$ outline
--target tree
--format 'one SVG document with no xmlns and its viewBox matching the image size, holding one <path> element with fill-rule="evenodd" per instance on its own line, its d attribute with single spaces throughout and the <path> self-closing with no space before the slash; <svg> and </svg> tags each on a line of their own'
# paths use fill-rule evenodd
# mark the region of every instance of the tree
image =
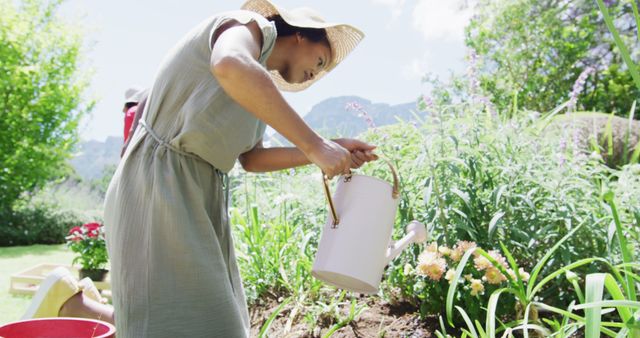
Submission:
<svg viewBox="0 0 640 338">
<path fill-rule="evenodd" d="M 578 94 L 578 108 L 608 112 L 614 111 L 618 114 L 628 114 L 634 100 L 640 98 L 640 91 L 636 88 L 604 23 L 601 13 L 593 0 L 480 0 L 477 6 L 477 14 L 466 29 L 466 44 L 477 53 L 483 62 L 479 79 L 481 88 L 491 94 L 493 103 L 503 112 L 513 104 L 516 94 L 518 106 L 543 112 L 548 111 L 571 98 L 571 93 Z M 634 56 L 638 55 L 639 45 L 635 35 L 635 22 L 629 1 L 611 1 L 610 10 L 616 19 L 616 23 Z M 584 71 L 585 81 L 576 81 Z"/>
<path fill-rule="evenodd" d="M 80 119 L 91 110 L 93 103 L 85 100 L 82 95 L 88 84 L 80 72 L 80 54 L 83 40 L 80 31 L 58 17 L 55 12 L 61 6 L 62 0 L 23 0 L 17 5 L 15 0 L 0 0 L 0 78 L 0 214 L 10 211 L 13 204 L 23 193 L 33 191 L 53 179 L 60 177 L 69 169 L 65 164 L 78 140 L 77 127 Z"/>
</svg>

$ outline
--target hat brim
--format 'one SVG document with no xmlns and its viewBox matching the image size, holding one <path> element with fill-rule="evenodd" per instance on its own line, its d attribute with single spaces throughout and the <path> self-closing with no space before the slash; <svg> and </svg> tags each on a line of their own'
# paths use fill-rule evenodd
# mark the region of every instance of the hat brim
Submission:
<svg viewBox="0 0 640 338">
<path fill-rule="evenodd" d="M 269 0 L 247 0 L 241 9 L 255 12 L 266 18 L 275 15 L 280 15 L 284 21 L 293 26 L 297 27 L 325 29 L 327 33 L 332 55 L 332 59 L 323 70 L 317 73 L 314 78 L 301 83 L 289 83 L 283 78 L 278 71 L 270 71 L 272 77 L 274 81 L 281 90 L 295 92 L 305 89 L 335 68 L 359 43 L 364 37 L 364 33 L 358 29 L 348 24 L 324 22 L 309 19 L 299 15 L 296 15 L 295 11 L 290 11 L 278 7 Z"/>
</svg>

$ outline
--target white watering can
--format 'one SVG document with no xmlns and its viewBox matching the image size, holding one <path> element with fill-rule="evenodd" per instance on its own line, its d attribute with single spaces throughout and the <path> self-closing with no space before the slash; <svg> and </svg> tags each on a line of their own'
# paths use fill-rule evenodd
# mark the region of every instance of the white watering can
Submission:
<svg viewBox="0 0 640 338">
<path fill-rule="evenodd" d="M 399 200 L 399 184 L 396 172 L 391 164 L 387 162 L 393 175 L 393 187 L 386 181 L 373 177 L 362 175 L 349 175 L 340 177 L 334 196 L 331 197 L 327 177 L 323 177 L 325 191 L 331 211 L 323 231 L 312 270 L 313 276 L 333 286 L 352 291 L 369 294 L 377 293 L 384 269 L 389 262 L 400 254 L 410 243 L 424 242 L 427 238 L 427 232 L 424 225 L 417 221 L 413 221 L 406 226 L 406 234 L 402 239 L 396 242 L 391 241 L 392 232 Z"/>
</svg>

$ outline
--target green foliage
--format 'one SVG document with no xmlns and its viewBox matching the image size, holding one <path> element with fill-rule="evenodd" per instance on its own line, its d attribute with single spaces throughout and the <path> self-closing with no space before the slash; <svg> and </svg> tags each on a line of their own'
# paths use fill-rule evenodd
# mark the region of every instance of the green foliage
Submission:
<svg viewBox="0 0 640 338">
<path fill-rule="evenodd" d="M 603 17 L 607 27 L 613 36 L 615 44 L 619 51 L 625 64 L 628 68 L 629 73 L 633 79 L 637 88 L 640 89 L 640 74 L 637 66 L 633 60 L 623 38 L 620 33 L 620 29 L 616 25 L 615 8 L 612 8 L 612 3 L 606 4 L 601 0 L 595 0 Z M 636 39 L 640 38 L 640 17 L 638 13 L 638 7 L 636 1 L 633 0 L 628 2 L 633 12 L 633 16 L 636 27 L 638 30 L 638 35 L 636 35 Z"/>
<path fill-rule="evenodd" d="M 3 222 L 0 226 L 0 246 L 11 246 L 41 244 L 59 244 L 65 242 L 65 237 L 72 226 L 81 222 L 80 217 L 75 213 L 71 211 L 61 211 L 57 205 L 53 205 L 45 202 L 32 202 L 30 203 L 20 203 L 11 213 L 5 214 L 0 213 L 0 218 Z"/>
<path fill-rule="evenodd" d="M 397 165 L 402 178 L 403 200 L 400 205 L 399 224 L 405 224 L 413 217 L 429 225 L 436 241 L 441 245 L 452 247 L 456 240 L 469 240 L 488 250 L 496 248 L 498 241 L 504 242 L 527 271 L 562 237 L 580 223 L 590 224 L 570 239 L 571 243 L 552 263 L 549 269 L 567 264 L 579 257 L 607 256 L 606 224 L 609 218 L 606 208 L 600 199 L 600 190 L 608 181 L 608 170 L 600 161 L 573 153 L 570 139 L 565 150 L 558 146 L 561 140 L 537 137 L 529 132 L 532 122 L 524 119 L 505 122 L 491 119 L 484 115 L 457 116 L 450 114 L 428 120 L 417 128 L 408 124 L 400 124 L 368 135 L 368 140 L 380 146 L 379 151 L 392 158 Z M 407 255 L 389 270 L 389 282 L 407 297 L 413 297 L 414 286 L 401 275 L 404 263 L 414 264 L 420 248 L 414 248 L 412 255 Z M 546 291 L 545 295 L 554 295 L 554 299 L 562 301 L 567 293 L 558 284 Z M 395 235 L 400 237 L 402 230 L 399 226 Z M 455 107 L 453 111 L 460 111 L 465 107 Z M 430 295 L 429 297 L 441 298 L 443 295 Z"/>
<path fill-rule="evenodd" d="M 467 28 L 466 44 L 480 56 L 481 66 L 479 85 L 488 93 L 499 111 L 507 112 L 517 96 L 517 106 L 542 112 L 549 111 L 569 99 L 578 76 L 587 68 L 592 68 L 596 71 L 577 87 L 574 94 L 579 94 L 578 101 L 584 110 L 606 111 L 621 114 L 628 112 L 634 99 L 640 95 L 640 88 L 635 86 L 629 70 L 621 65 L 623 56 L 615 46 L 598 8 L 592 0 L 569 1 L 565 0 L 482 0 L 478 5 L 478 12 Z M 638 41 L 635 37 L 635 26 L 630 1 L 615 1 L 609 9 L 623 40 L 629 47 L 632 56 L 637 56 L 639 49 Z"/>
<path fill-rule="evenodd" d="M 526 287 L 520 277 L 516 279 L 509 275 L 509 286 L 494 291 L 488 301 L 485 325 L 483 326 L 476 320 L 473 326 L 466 310 L 456 305 L 456 310 L 465 318 L 466 332 L 473 337 L 496 337 L 496 332 L 505 331 L 504 336 L 513 337 L 512 331 L 522 330 L 525 338 L 529 337 L 531 330 L 549 337 L 555 330 L 554 335 L 567 336 L 579 328 L 586 327 L 586 337 L 600 337 L 601 333 L 611 337 L 623 336 L 640 337 L 639 327 L 634 316 L 640 315 L 640 310 L 633 314 L 640 305 L 636 300 L 637 296 L 634 289 L 627 283 L 638 277 L 632 270 L 640 268 L 638 264 L 630 261 L 631 257 L 623 258 L 623 264 L 615 266 L 603 258 L 587 258 L 579 260 L 563 267 L 538 280 L 542 268 L 561 246 L 577 231 L 578 227 L 561 239 L 536 265 Z M 575 300 L 571 302 L 566 310 L 551 305 L 535 296 L 547 283 L 552 283 L 560 274 L 565 274 L 575 287 L 575 296 L 581 304 L 575 305 Z M 577 275 L 570 270 L 595 262 L 602 262 L 611 273 L 592 273 L 587 276 L 584 296 L 577 282 Z M 500 297 L 502 293 L 511 293 L 517 298 L 516 319 L 502 324 L 497 329 L 498 308 L 508 306 L 510 302 Z M 447 315 L 450 325 L 454 326 L 452 321 L 453 307 L 453 296 L 456 292 L 460 272 L 467 262 L 473 250 L 468 250 L 458 266 L 456 276 L 450 287 L 447 302 Z M 602 322 L 601 308 L 606 306 L 617 307 L 619 317 L 607 316 L 610 321 Z M 539 308 L 562 316 L 562 323 L 539 316 Z M 518 269 L 507 248 L 502 246 L 503 253 L 508 257 L 512 270 Z M 612 201 L 612 194 L 604 198 L 611 204 L 613 218 L 617 220 L 615 206 Z M 614 301 L 602 301 L 604 286 L 610 293 Z M 620 241 L 620 247 L 624 257 L 631 255 Z M 475 252 L 488 258 L 491 256 L 478 248 Z M 622 328 L 618 334 L 610 329 L 611 326 Z M 573 311 L 585 309 L 585 317 Z M 499 269 L 501 264 L 494 260 L 490 262 Z M 622 230 L 620 223 L 616 220 L 617 232 Z"/>
<path fill-rule="evenodd" d="M 310 198 L 302 194 L 297 196 L 292 193 L 304 186 L 306 181 L 313 180 L 302 172 L 297 180 L 287 173 L 265 174 L 260 177 L 243 173 L 233 177 L 232 182 L 235 207 L 230 210 L 231 222 L 235 232 L 236 244 L 239 267 L 243 276 L 248 301 L 253 302 L 260 298 L 277 295 L 273 298 L 292 296 L 298 300 L 302 295 L 308 302 L 319 298 L 323 284 L 311 276 L 311 268 L 319 237 L 318 226 L 325 223 L 321 214 L 323 199 L 318 199 L 315 207 L 311 207 Z"/>
<path fill-rule="evenodd" d="M 505 278 L 502 285 L 484 283 L 485 271 L 462 266 L 460 276 L 483 281 L 484 294 L 471 295 L 472 283 L 467 280 L 449 297 L 448 278 L 433 280 L 418 272 L 423 245 L 413 245 L 387 268 L 382 287 L 382 296 L 393 303 L 411 303 L 424 315 L 445 313 L 445 303 L 465 310 L 452 313 L 454 323 L 484 321 L 488 303 L 493 304 L 493 315 L 503 321 L 531 319 L 539 308 L 535 301 L 555 309 L 565 308 L 575 299 L 576 281 L 558 278 L 572 269 L 581 274 L 608 271 L 617 277 L 622 251 L 612 238 L 616 231 L 609 205 L 601 198 L 604 191 L 614 189 L 622 220 L 634 224 L 640 223 L 640 214 L 637 207 L 640 193 L 637 165 L 627 165 L 618 170 L 607 168 L 600 156 L 584 154 L 567 134 L 541 135 L 539 131 L 563 106 L 548 115 L 516 112 L 511 119 L 493 115 L 486 103 L 457 101 L 441 96 L 430 102 L 423 97 L 419 107 L 430 114 L 416 113 L 417 123 L 403 123 L 370 130 L 361 137 L 378 146 L 377 152 L 392 162 L 398 171 L 401 187 L 401 198 L 393 238 L 403 237 L 405 225 L 415 219 L 427 224 L 438 247 L 454 248 L 460 240 L 475 241 L 482 249 L 472 259 L 502 262 L 500 272 Z M 250 174 L 234 175 L 231 185 L 234 197 L 232 216 L 241 269 L 249 298 L 256 301 L 265 296 L 295 299 L 295 308 L 310 311 L 305 318 L 320 318 L 309 305 L 330 299 L 331 288 L 310 277 L 309 272 L 321 230 L 327 216 L 319 172 L 312 166 L 292 171 L 255 176 Z M 367 165 L 360 170 L 367 174 L 391 181 L 391 174 L 385 163 L 379 161 Z M 636 248 L 638 244 L 638 230 L 631 226 L 626 232 L 629 247 Z M 546 318 L 535 317 L 531 329 L 547 330 L 541 321 Z M 449 269 L 454 269 L 458 257 L 445 262 Z M 453 90 L 465 90 L 465 84 L 459 81 Z M 501 250 L 506 258 L 499 258 L 492 250 Z M 497 320 L 490 332 L 499 331 Z M 525 280 L 526 271 L 531 272 L 531 281 Z M 505 297 L 505 291 L 516 297 Z M 296 316 L 292 310 L 289 321 Z"/>
<path fill-rule="evenodd" d="M 0 88 L 0 131 L 0 209 L 5 213 L 9 212 L 13 204 L 23 193 L 32 191 L 68 171 L 65 161 L 70 155 L 77 138 L 77 126 L 81 117 L 91 110 L 92 103 L 86 103 L 81 94 L 88 85 L 79 71 L 82 40 L 81 31 L 67 24 L 57 17 L 55 12 L 62 2 L 57 0 L 24 0 L 17 8 L 13 0 L 0 0 Z"/>
</svg>

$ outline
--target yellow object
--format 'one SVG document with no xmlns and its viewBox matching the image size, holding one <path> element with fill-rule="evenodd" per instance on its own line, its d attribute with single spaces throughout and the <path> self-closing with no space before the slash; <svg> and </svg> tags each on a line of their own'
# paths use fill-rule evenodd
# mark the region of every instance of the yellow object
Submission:
<svg viewBox="0 0 640 338">
<path fill-rule="evenodd" d="M 84 296 L 91 299 L 103 304 L 107 304 L 107 299 L 103 297 L 101 293 L 93 282 L 89 277 L 85 277 L 84 279 L 80 280 L 78 284 L 83 293 Z"/>
<path fill-rule="evenodd" d="M 77 280 L 68 269 L 62 267 L 58 267 L 49 274 L 41 284 L 33 298 L 31 305 L 21 319 L 57 317 L 60 310 L 64 303 L 81 290 Z"/>
</svg>

